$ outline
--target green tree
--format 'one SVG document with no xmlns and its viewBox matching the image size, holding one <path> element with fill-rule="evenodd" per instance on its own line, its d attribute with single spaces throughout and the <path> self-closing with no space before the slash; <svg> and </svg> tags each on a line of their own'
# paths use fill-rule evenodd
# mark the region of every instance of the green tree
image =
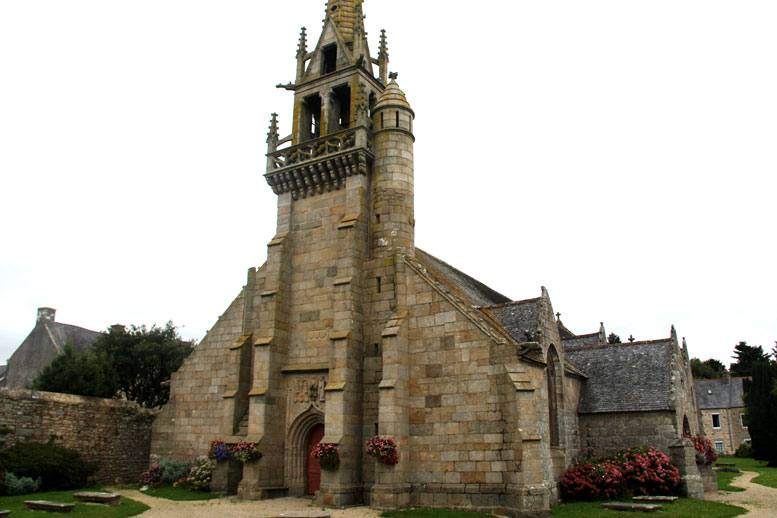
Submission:
<svg viewBox="0 0 777 518">
<path fill-rule="evenodd" d="M 713 379 L 722 378 L 726 370 L 724 364 L 718 360 L 712 358 L 702 362 L 699 358 L 693 358 L 690 360 L 692 373 L 694 379 Z"/>
<path fill-rule="evenodd" d="M 777 468 L 777 415 L 774 411 L 777 405 L 777 363 L 763 361 L 752 364 L 751 371 L 752 380 L 745 380 L 744 386 L 745 394 L 745 409 L 748 421 L 748 427 L 755 459 L 768 461 L 768 466 Z"/>
<path fill-rule="evenodd" d="M 65 393 L 107 398 L 114 397 L 118 392 L 119 387 L 117 374 L 110 361 L 105 355 L 92 353 L 82 354 L 76 353 L 70 341 L 64 347 L 63 352 L 44 368 L 38 377 L 32 381 L 30 387 L 35 390 Z"/>
<path fill-rule="evenodd" d="M 172 322 L 168 322 L 164 327 L 129 326 L 115 325 L 110 328 L 107 333 L 99 337 L 92 346 L 94 351 L 109 358 L 117 374 L 119 394 L 145 407 L 161 407 L 169 400 L 169 386 L 164 384 L 179 367 L 191 352 L 194 346 L 192 342 L 182 340 Z"/>
<path fill-rule="evenodd" d="M 744 377 L 748 377 L 752 375 L 753 365 L 759 362 L 769 361 L 769 355 L 765 353 L 762 346 L 749 346 L 746 341 L 742 341 L 734 347 L 734 356 L 735 362 L 731 364 L 730 371 L 732 376 Z"/>
<path fill-rule="evenodd" d="M 620 336 L 612 332 L 608 335 L 607 339 L 607 343 L 610 344 L 618 344 L 622 343 Z"/>
</svg>

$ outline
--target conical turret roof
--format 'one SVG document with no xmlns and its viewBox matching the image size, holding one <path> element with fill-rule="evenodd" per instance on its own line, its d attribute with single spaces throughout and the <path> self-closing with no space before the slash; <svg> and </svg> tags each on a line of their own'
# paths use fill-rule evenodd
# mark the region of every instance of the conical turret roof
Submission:
<svg viewBox="0 0 777 518">
<path fill-rule="evenodd" d="M 380 97 L 374 108 L 375 110 L 389 106 L 402 106 L 412 111 L 404 93 L 399 87 L 395 79 L 392 78 L 391 80 Z"/>
</svg>

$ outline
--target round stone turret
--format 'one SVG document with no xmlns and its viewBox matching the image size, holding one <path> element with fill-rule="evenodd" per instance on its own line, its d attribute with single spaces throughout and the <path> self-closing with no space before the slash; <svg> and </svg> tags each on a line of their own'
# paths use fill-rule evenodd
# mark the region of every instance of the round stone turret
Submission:
<svg viewBox="0 0 777 518">
<path fill-rule="evenodd" d="M 373 108 L 373 128 L 375 149 L 372 224 L 372 247 L 376 256 L 390 256 L 397 252 L 414 255 L 414 166 L 413 155 L 414 137 L 412 133 L 414 114 L 404 94 L 393 78 Z"/>
</svg>

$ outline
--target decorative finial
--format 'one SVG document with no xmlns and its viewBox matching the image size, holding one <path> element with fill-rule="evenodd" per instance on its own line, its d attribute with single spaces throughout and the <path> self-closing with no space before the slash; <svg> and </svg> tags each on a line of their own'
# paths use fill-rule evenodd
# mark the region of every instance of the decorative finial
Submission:
<svg viewBox="0 0 777 518">
<path fill-rule="evenodd" d="M 561 321 L 560 320 L 561 313 L 559 312 L 556 313 L 557 320 Z"/>
<path fill-rule="evenodd" d="M 306 27 L 302 26 L 299 41 L 297 56 L 304 55 L 306 54 L 307 50 Z"/>
<path fill-rule="evenodd" d="M 635 339 L 631 333 L 628 339 L 630 343 L 631 341 L 632 343 L 636 340 Z"/>
<path fill-rule="evenodd" d="M 394 80 L 396 80 L 398 77 L 398 73 L 396 72 L 390 72 L 388 75 L 389 79 Z"/>
<path fill-rule="evenodd" d="M 380 45 L 379 50 L 378 56 L 379 72 L 379 78 L 381 82 L 385 85 L 387 84 L 387 77 L 389 58 L 388 50 L 386 33 L 385 29 L 381 29 Z"/>
<path fill-rule="evenodd" d="M 267 143 L 270 144 L 275 141 L 277 146 L 277 142 L 279 135 L 278 130 L 278 126 L 277 113 L 272 113 L 271 118 L 271 123 L 269 127 L 269 130 L 267 138 Z"/>
</svg>

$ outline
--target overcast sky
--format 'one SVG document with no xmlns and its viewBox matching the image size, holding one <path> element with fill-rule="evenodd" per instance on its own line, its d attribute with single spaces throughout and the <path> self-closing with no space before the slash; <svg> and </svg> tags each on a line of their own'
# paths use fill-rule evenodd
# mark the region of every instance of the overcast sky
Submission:
<svg viewBox="0 0 777 518">
<path fill-rule="evenodd" d="M 597 331 L 600 322 L 623 338 L 652 339 L 668 337 L 672 323 L 688 341 L 691 356 L 729 361 L 734 344 L 742 339 L 771 351 L 777 338 L 774 201 L 777 184 L 777 1 L 490 1 L 368 0 L 364 6 L 372 54 L 376 56 L 380 28 L 387 29 L 391 67 L 415 112 L 416 244 L 513 299 L 533 298 L 546 286 L 565 325 L 578 334 Z M 5 361 L 33 328 L 38 306 L 56 307 L 58 321 L 101 331 L 113 324 L 161 324 L 172 319 L 186 338 L 201 339 L 244 285 L 247 268 L 264 263 L 267 243 L 275 233 L 276 198 L 263 178 L 269 117 L 278 111 L 282 135 L 290 132 L 292 94 L 274 86 L 294 80 L 299 29 L 305 25 L 312 46 L 318 39 L 325 1 L 3 0 L 0 7 L 0 363 Z"/>
</svg>

